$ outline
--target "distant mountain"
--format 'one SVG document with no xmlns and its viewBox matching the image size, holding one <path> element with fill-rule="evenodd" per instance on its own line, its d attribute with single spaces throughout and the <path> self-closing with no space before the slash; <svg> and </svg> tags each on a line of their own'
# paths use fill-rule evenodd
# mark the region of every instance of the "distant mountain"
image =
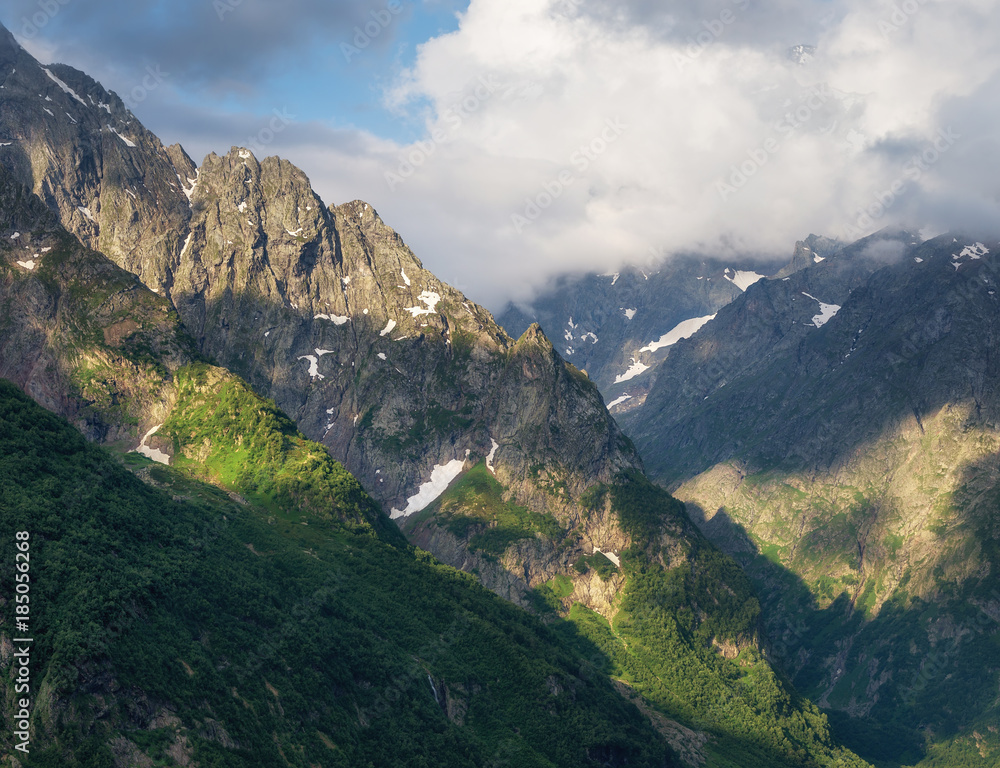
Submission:
<svg viewBox="0 0 1000 768">
<path fill-rule="evenodd" d="M 787 58 L 791 61 L 800 65 L 804 65 L 810 62 L 814 57 L 817 50 L 816 46 L 803 44 L 799 44 L 787 50 Z"/>
<path fill-rule="evenodd" d="M 1000 613 L 997 505 L 1000 405 L 995 388 L 999 314 L 997 264 L 1000 242 L 950 234 L 926 242 L 908 233 L 882 232 L 787 277 L 758 282 L 691 338 L 674 346 L 643 406 L 623 417 L 623 427 L 636 440 L 652 476 L 674 490 L 708 536 L 743 564 L 761 592 L 773 651 L 797 685 L 830 711 L 836 732 L 863 756 L 882 765 L 993 765 L 1000 754 L 996 694 L 1000 671 L 995 650 Z"/>
<path fill-rule="evenodd" d="M 526 305 L 509 305 L 498 320 L 511 334 L 517 334 L 531 322 L 538 322 L 565 358 L 581 369 L 597 384 L 612 413 L 618 416 L 641 406 L 673 344 L 689 336 L 758 280 L 777 273 L 783 276 L 839 249 L 841 243 L 813 236 L 799 244 L 791 262 L 734 261 L 681 255 L 672 257 L 649 269 L 626 267 L 617 273 L 564 278 Z"/>
</svg>

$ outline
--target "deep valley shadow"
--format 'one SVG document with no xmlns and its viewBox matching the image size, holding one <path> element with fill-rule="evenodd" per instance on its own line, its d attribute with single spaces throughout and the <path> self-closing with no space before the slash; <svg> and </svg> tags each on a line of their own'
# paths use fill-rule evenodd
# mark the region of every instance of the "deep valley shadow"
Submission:
<svg viewBox="0 0 1000 768">
<path fill-rule="evenodd" d="M 856 597 L 842 592 L 822 607 L 802 578 L 763 553 L 744 526 L 722 509 L 710 516 L 695 504 L 687 503 L 688 513 L 706 536 L 734 558 L 752 579 L 761 600 L 769 658 L 800 692 L 815 701 L 827 715 L 835 736 L 842 744 L 881 768 L 899 768 L 915 764 L 926 756 L 928 739 L 939 742 L 968 736 L 995 701 L 999 666 L 996 652 L 1000 599 L 996 575 L 959 586 L 940 583 L 938 600 L 890 598 L 874 616 L 855 604 Z M 957 524 L 975 526 L 995 575 L 998 549 L 995 515 L 989 531 L 971 510 Z M 1000 489 L 986 490 L 977 509 L 997 509 Z M 971 466 L 964 472 L 967 479 L 984 476 L 983 466 Z M 941 636 L 944 625 L 959 627 L 958 638 Z"/>
</svg>

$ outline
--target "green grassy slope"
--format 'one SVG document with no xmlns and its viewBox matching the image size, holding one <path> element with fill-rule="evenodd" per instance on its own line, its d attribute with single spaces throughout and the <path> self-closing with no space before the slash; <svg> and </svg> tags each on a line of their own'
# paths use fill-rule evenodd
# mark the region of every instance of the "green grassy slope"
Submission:
<svg viewBox="0 0 1000 768">
<path fill-rule="evenodd" d="M 613 672 L 661 712 L 713 736 L 707 746 L 712 766 L 863 766 L 868 764 L 834 742 L 825 716 L 776 674 L 752 641 L 758 629 L 760 608 L 752 586 L 735 562 L 699 535 L 689 535 L 684 554 L 664 548 L 659 532 L 690 526 L 680 503 L 636 473 L 610 488 L 611 504 L 636 543 L 620 557 L 626 581 L 617 613 L 611 622 L 578 604 L 571 607 L 570 618 L 581 634 L 599 646 L 610 658 Z"/>
<path fill-rule="evenodd" d="M 607 506 L 633 545 L 620 553 L 621 568 L 599 553 L 575 559 L 574 544 L 581 528 L 563 532 L 550 517 L 534 514 L 509 502 L 502 486 L 481 462 L 456 479 L 440 498 L 406 523 L 404 530 L 443 528 L 468 543 L 470 549 L 490 557 L 502 556 L 508 546 L 522 539 L 550 538 L 567 551 L 561 562 L 571 567 L 534 590 L 532 603 L 571 644 L 580 640 L 599 649 L 604 670 L 640 694 L 655 711 L 711 737 L 702 751 L 716 766 L 863 766 L 867 763 L 836 744 L 825 716 L 773 670 L 759 649 L 760 606 L 751 582 L 735 562 L 709 542 L 688 519 L 683 505 L 637 472 L 621 474 L 613 485 L 595 486 L 586 493 L 586 505 L 596 515 Z M 625 577 L 608 619 L 581 603 L 592 570 L 602 579 Z"/>
<path fill-rule="evenodd" d="M 0 569 L 4 605 L 0 606 L 0 636 L 11 638 L 14 531 L 29 531 L 31 544 L 32 750 L 24 766 L 181 765 L 192 759 L 200 766 L 572 766 L 603 765 L 660 766 L 671 764 L 665 747 L 640 714 L 613 691 L 593 660 L 560 642 L 556 632 L 477 586 L 473 580 L 410 548 L 389 544 L 370 531 L 271 495 L 268 504 L 242 503 L 182 470 L 127 457 L 150 482 L 144 484 L 122 466 L 122 459 L 85 442 L 77 432 L 6 383 L 0 383 Z M 4 715 L 13 701 L 9 653 L 2 653 Z M 0 751 L 11 766 L 11 717 L 0 723 Z"/>
</svg>

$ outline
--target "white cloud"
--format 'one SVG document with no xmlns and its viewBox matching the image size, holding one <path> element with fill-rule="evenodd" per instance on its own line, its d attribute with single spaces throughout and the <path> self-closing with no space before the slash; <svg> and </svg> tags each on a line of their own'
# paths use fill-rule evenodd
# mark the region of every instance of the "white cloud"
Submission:
<svg viewBox="0 0 1000 768">
<path fill-rule="evenodd" d="M 972 0 L 911 2 L 916 12 L 893 18 L 893 3 L 804 3 L 814 12 L 817 53 L 804 67 L 783 56 L 793 33 L 785 23 L 777 41 L 758 17 L 754 25 L 733 2 L 731 22 L 713 25 L 725 3 L 699 21 L 676 20 L 670 36 L 641 22 L 641 14 L 615 19 L 577 12 L 565 3 L 530 0 L 473 0 L 457 31 L 424 43 L 414 66 L 386 95 L 393 109 L 427 109 L 427 141 L 382 154 L 377 161 L 398 180 L 372 192 L 373 202 L 432 268 L 492 305 L 565 269 L 605 269 L 656 250 L 714 249 L 784 254 L 809 231 L 844 236 L 914 216 L 930 218 L 955 184 L 976 211 L 994 210 L 988 173 L 971 163 L 956 172 L 964 142 L 989 142 L 990 122 L 979 115 L 998 110 L 984 89 L 996 92 L 998 11 L 994 3 Z M 953 140 L 933 162 L 909 166 L 949 126 Z M 877 196 L 898 183 L 882 214 Z M 703 28 L 711 40 L 701 48 L 691 48 Z M 862 206 L 875 206 L 865 219 Z"/>
</svg>

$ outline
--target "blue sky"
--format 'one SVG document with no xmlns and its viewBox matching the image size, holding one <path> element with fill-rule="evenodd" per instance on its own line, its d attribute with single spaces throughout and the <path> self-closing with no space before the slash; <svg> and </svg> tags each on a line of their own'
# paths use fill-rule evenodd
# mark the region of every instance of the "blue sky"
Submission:
<svg viewBox="0 0 1000 768">
<path fill-rule="evenodd" d="M 167 143 L 181 142 L 194 160 L 252 143 L 275 109 L 292 116 L 286 127 L 253 151 L 281 155 L 303 168 L 328 205 L 362 199 L 372 204 L 431 270 L 492 310 L 530 295 L 564 272 L 611 271 L 683 251 L 741 258 L 782 258 L 810 232 L 849 240 L 892 224 L 926 232 L 997 228 L 1000 147 L 1000 5 L 993 0 L 620 0 L 401 0 L 215 0 L 5 0 L 0 19 L 38 59 L 77 66 L 123 96 L 138 94 L 131 109 Z M 151 68 L 164 76 L 147 92 L 140 85 Z M 814 46 L 811 57 L 789 58 L 796 45 Z M 939 152 L 933 146 L 942 132 L 955 139 Z"/>
<path fill-rule="evenodd" d="M 406 114 L 393 113 L 382 107 L 382 93 L 402 72 L 413 66 L 419 44 L 458 29 L 458 15 L 469 4 L 464 0 L 380 0 L 357 2 L 266 2 L 262 0 L 167 0 L 130 2 L 83 0 L 14 1 L 0 18 L 30 50 L 44 60 L 52 56 L 84 69 L 111 89 L 126 95 L 144 76 L 148 66 L 167 74 L 167 87 L 150 95 L 146 110 L 177 102 L 205 112 L 267 114 L 277 106 L 296 115 L 299 121 L 321 121 L 333 127 L 356 127 L 402 143 L 418 138 L 423 126 Z"/>
</svg>

